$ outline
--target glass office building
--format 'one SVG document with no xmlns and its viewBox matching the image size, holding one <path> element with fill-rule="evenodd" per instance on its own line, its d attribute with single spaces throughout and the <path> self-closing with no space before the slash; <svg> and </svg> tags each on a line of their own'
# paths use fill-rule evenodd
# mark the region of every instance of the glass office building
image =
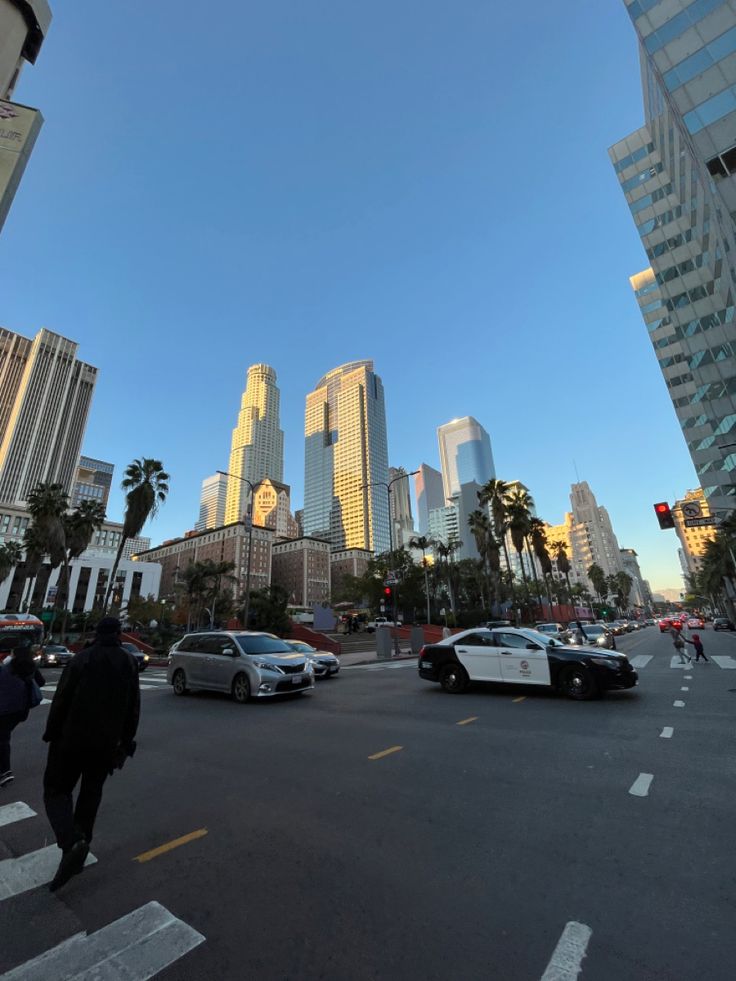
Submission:
<svg viewBox="0 0 736 981">
<path fill-rule="evenodd" d="M 733 4 L 719 0 L 630 0 L 626 5 L 640 43 L 645 125 L 610 149 L 611 160 L 644 246 L 649 266 L 630 279 L 702 487 L 712 509 L 733 509 L 735 487 L 730 473 L 736 466 L 736 328 L 734 324 L 736 288 L 736 237 L 736 11 Z"/>
</svg>

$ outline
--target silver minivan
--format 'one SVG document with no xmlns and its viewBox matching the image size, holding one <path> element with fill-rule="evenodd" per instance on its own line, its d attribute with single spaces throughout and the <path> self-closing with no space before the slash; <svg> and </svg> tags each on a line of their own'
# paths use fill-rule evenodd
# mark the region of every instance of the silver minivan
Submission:
<svg viewBox="0 0 736 981">
<path fill-rule="evenodd" d="M 191 689 L 203 689 L 230 693 L 237 702 L 244 703 L 251 699 L 303 692 L 314 688 L 314 671 L 310 659 L 300 653 L 296 653 L 283 641 L 273 634 L 245 631 L 209 631 L 185 635 L 170 651 L 167 678 L 176 695 L 184 695 Z"/>
</svg>

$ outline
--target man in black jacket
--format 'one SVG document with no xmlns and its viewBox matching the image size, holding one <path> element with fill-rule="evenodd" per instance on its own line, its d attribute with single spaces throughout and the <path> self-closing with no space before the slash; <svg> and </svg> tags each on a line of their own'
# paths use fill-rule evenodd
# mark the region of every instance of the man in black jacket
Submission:
<svg viewBox="0 0 736 981">
<path fill-rule="evenodd" d="M 47 814 L 63 854 L 56 875 L 49 888 L 54 891 L 83 869 L 89 850 L 95 820 L 106 778 L 116 768 L 121 768 L 126 757 L 133 755 L 140 708 L 140 698 L 137 667 L 134 657 L 120 646 L 121 626 L 117 619 L 105 616 L 98 625 L 95 643 L 76 655 L 64 670 L 51 706 L 43 739 L 50 744 L 44 780 L 44 801 Z M 72 794 L 81 776 L 81 785 L 75 807 Z"/>
</svg>

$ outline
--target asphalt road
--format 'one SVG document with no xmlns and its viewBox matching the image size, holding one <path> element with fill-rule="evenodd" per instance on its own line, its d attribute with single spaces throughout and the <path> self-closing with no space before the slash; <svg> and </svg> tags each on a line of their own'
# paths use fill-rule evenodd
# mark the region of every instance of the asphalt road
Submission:
<svg viewBox="0 0 736 981">
<path fill-rule="evenodd" d="M 733 846 L 733 720 L 736 707 L 736 635 L 704 632 L 706 651 L 721 662 L 673 668 L 670 638 L 651 628 L 619 639 L 619 647 L 642 663 L 639 688 L 582 704 L 543 691 L 491 686 L 454 697 L 417 678 L 414 661 L 348 668 L 307 697 L 238 706 L 222 695 L 196 694 L 178 700 L 161 681 L 161 672 L 146 672 L 138 755 L 107 783 L 92 851 L 98 861 L 56 895 L 18 880 L 17 894 L 2 900 L 3 878 L 18 877 L 17 863 L 52 842 L 43 812 L 40 782 L 45 754 L 40 738 L 46 707 L 41 705 L 13 737 L 14 784 L 0 792 L 0 825 L 4 806 L 23 803 L 38 813 L 0 827 L 0 976 L 61 981 L 77 943 L 107 958 L 105 979 L 152 977 L 147 958 L 164 965 L 160 979 L 355 979 L 544 981 L 574 979 L 582 958 L 582 981 L 731 981 L 736 975 Z M 155 901 L 176 918 L 132 951 L 128 915 Z M 82 932 L 90 935 L 63 947 L 49 967 L 31 960 Z M 190 834 L 177 848 L 147 856 L 150 851 Z M 146 907 L 139 919 L 156 918 L 158 908 Z M 568 973 L 553 973 L 568 958 Z"/>
</svg>

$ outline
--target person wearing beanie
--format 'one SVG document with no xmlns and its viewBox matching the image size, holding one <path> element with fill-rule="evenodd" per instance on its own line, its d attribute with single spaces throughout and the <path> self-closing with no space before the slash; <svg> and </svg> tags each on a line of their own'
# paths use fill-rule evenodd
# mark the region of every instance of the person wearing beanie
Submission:
<svg viewBox="0 0 736 981">
<path fill-rule="evenodd" d="M 134 657 L 121 647 L 121 623 L 114 617 L 103 617 L 97 626 L 95 642 L 75 655 L 64 670 L 54 696 L 43 738 L 49 745 L 47 763 L 43 781 L 45 809 L 62 855 L 58 870 L 49 887 L 53 892 L 84 868 L 106 777 L 122 767 L 126 758 L 133 755 L 140 710 L 140 697 L 137 666 Z M 75 805 L 72 794 L 81 778 L 81 784 Z"/>
</svg>

